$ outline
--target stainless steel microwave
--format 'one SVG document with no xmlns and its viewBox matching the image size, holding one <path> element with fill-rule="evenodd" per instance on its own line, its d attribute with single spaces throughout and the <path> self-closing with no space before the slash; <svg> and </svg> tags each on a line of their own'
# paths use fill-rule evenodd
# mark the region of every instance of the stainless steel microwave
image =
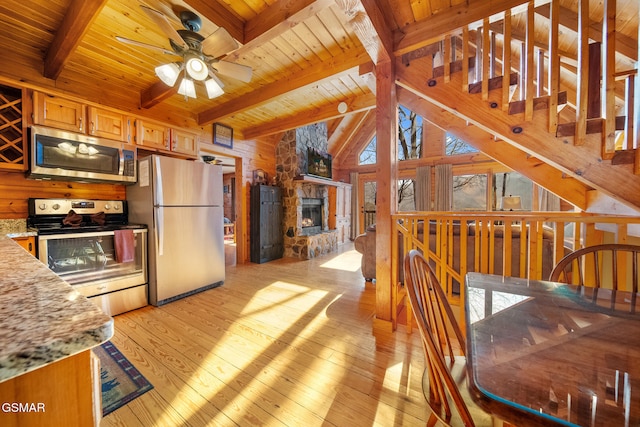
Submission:
<svg viewBox="0 0 640 427">
<path fill-rule="evenodd" d="M 38 179 L 50 179 L 95 182 L 129 184 L 135 183 L 137 178 L 136 165 L 137 156 L 135 148 L 129 149 L 124 142 L 100 138 L 39 126 L 30 126 L 30 161 L 29 178 Z"/>
</svg>

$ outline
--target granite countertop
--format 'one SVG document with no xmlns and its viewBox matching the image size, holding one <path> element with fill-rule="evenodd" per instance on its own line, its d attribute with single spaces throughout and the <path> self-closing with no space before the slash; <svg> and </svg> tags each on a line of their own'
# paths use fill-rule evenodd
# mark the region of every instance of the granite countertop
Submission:
<svg viewBox="0 0 640 427">
<path fill-rule="evenodd" d="M 82 352 L 98 345 L 112 337 L 114 329 L 113 319 L 88 300 L 8 237 L 0 234 L 0 382 L 36 369 L 66 357 Z"/>
</svg>

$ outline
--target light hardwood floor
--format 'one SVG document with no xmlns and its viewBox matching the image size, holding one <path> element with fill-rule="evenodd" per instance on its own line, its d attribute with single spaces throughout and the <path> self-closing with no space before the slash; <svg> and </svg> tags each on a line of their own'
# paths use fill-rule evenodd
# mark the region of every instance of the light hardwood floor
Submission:
<svg viewBox="0 0 640 427">
<path fill-rule="evenodd" d="M 151 306 L 115 317 L 115 334 L 112 341 L 153 385 L 154 389 L 104 418 L 100 426 L 292 426 L 425 426 L 427 411 L 421 387 L 424 360 L 418 332 L 409 335 L 402 326 L 395 334 L 373 334 L 372 323 L 375 301 L 375 285 L 365 283 L 360 272 L 360 255 L 348 243 L 339 253 L 310 260 L 283 259 L 263 264 L 247 264 L 227 268 L 227 277 L 223 286 L 157 308 Z"/>
</svg>

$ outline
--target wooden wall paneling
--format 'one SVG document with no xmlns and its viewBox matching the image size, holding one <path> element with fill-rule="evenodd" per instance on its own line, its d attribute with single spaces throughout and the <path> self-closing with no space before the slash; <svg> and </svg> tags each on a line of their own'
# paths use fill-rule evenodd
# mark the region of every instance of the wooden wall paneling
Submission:
<svg viewBox="0 0 640 427">
<path fill-rule="evenodd" d="M 640 108 L 635 108 L 633 118 L 633 125 L 634 129 L 633 134 L 633 145 L 636 149 L 635 153 L 634 172 L 636 174 L 640 174 L 640 152 L 637 148 L 640 144 Z M 635 79 L 634 92 L 636 95 L 640 94 L 640 75 L 637 75 Z M 639 41 L 637 45 L 638 58 L 640 58 L 640 25 L 638 25 L 637 36 Z M 637 19 L 640 21 L 640 8 L 639 6 Z"/>
<path fill-rule="evenodd" d="M 114 184 L 99 184 L 61 181 L 32 180 L 26 178 L 23 174 L 12 172 L 0 172 L 0 218 L 7 219 L 22 219 L 28 216 L 27 198 L 72 198 L 125 200 L 126 196 L 125 186 Z"/>
</svg>

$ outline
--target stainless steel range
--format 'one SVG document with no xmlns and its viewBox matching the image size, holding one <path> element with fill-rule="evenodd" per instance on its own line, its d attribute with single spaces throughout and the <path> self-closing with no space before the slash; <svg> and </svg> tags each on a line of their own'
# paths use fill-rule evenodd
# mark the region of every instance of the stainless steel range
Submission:
<svg viewBox="0 0 640 427">
<path fill-rule="evenodd" d="M 129 224 L 126 201 L 81 200 L 74 199 L 28 199 L 29 214 L 27 225 L 38 229 L 38 258 L 57 274 L 111 316 L 147 305 L 147 229 L 145 225 Z"/>
</svg>

